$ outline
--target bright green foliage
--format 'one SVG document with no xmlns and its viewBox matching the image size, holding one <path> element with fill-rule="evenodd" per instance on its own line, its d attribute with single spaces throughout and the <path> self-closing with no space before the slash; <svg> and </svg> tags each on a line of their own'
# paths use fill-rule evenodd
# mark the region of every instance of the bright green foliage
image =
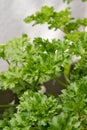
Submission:
<svg viewBox="0 0 87 130">
<path fill-rule="evenodd" d="M 28 56 L 26 50 L 27 46 L 29 46 L 29 41 L 27 36 L 25 35 L 24 34 L 22 38 L 15 38 L 13 41 L 9 41 L 7 44 L 1 45 L 0 44 L 0 48 L 4 48 L 3 49 L 1 57 L 2 58 L 7 61 L 7 62 L 9 66 L 7 71 L 6 72 L 2 72 L 0 75 L 0 87 L 4 88 L 5 89 L 10 88 L 11 90 L 12 88 L 14 92 L 19 92 L 25 88 L 26 84 L 29 84 L 25 82 L 27 81 L 24 81 L 22 77 L 23 75 L 23 69 L 22 69 L 25 63 L 26 56 L 27 58 Z"/>
<path fill-rule="evenodd" d="M 66 2 L 68 4 L 72 2 L 73 1 L 75 0 L 63 0 L 63 2 Z M 87 0 L 82 0 L 82 2 L 87 2 Z"/>
<path fill-rule="evenodd" d="M 32 25 L 48 23 L 50 29 L 54 28 L 55 30 L 59 29 L 65 33 L 63 40 L 53 39 L 50 42 L 48 39 L 36 38 L 31 42 L 26 34 L 19 38 L 16 38 L 10 41 L 5 44 L 0 44 L 0 57 L 8 63 L 8 70 L 0 73 L 0 89 L 9 89 L 16 93 L 19 99 L 19 103 L 15 109 L 15 105 L 9 105 L 9 109 L 5 113 L 0 116 L 0 129 L 3 130 L 87 130 L 87 32 L 85 32 L 85 28 L 87 25 L 87 18 L 81 19 L 76 19 L 72 18 L 71 11 L 69 7 L 57 13 L 53 7 L 43 6 L 41 10 L 32 15 L 25 18 L 26 23 L 34 22 L 34 24 Z M 42 84 L 50 80 L 53 79 L 62 85 L 66 87 L 62 92 L 62 94 L 57 98 L 50 95 L 43 95 L 38 92 Z M 76 63 L 72 58 L 74 56 L 80 57 L 80 60 Z M 65 82 L 60 81 L 58 77 L 62 76 L 61 75 L 65 78 Z M 69 3 L 73 0 L 64 0 L 65 2 Z M 80 31 L 80 26 L 84 30 Z M 72 64 L 74 64 L 74 67 L 72 71 Z M 83 0 L 83 1 L 87 1 L 87 0 Z"/>
<path fill-rule="evenodd" d="M 27 45 L 28 47 L 29 41 L 27 35 L 24 34 L 22 37 L 23 38 L 15 38 L 14 40 L 10 41 L 5 44 L 1 44 L 0 47 L 0 51 L 2 52 L 2 56 L 1 54 L 0 57 L 1 57 L 9 63 L 7 64 L 13 64 L 15 66 L 22 63 L 20 62 L 24 62 L 23 61 L 26 56 L 26 50 L 25 52 Z"/>
<path fill-rule="evenodd" d="M 48 97 L 45 95 L 43 95 L 39 93 L 27 92 L 29 91 L 25 92 L 23 96 L 20 99 L 20 104 L 17 108 L 17 113 L 15 113 L 13 117 L 10 121 L 9 123 L 9 127 L 4 128 L 3 130 L 7 130 L 10 126 L 10 129 L 8 130 L 13 130 L 11 129 L 15 128 L 15 130 L 20 130 L 18 129 L 25 130 L 23 129 L 28 130 L 43 130 L 48 129 L 46 128 L 50 125 L 51 121 L 51 118 L 52 120 L 53 116 L 57 115 L 57 114 L 60 110 L 60 105 L 58 108 L 58 103 L 57 99 L 56 99 L 53 97 L 52 96 Z"/>
<path fill-rule="evenodd" d="M 53 29 L 56 29 L 54 30 L 59 29 L 66 33 L 69 33 L 74 30 L 74 31 L 79 29 L 80 25 L 82 25 L 86 26 L 85 23 L 86 25 L 85 21 L 86 23 L 86 19 L 82 20 L 82 19 L 73 20 L 75 19 L 71 16 L 71 11 L 69 7 L 64 10 L 63 10 L 59 12 L 54 11 L 54 8 L 53 7 L 43 6 L 40 12 L 36 12 L 36 13 L 37 14 L 26 17 L 24 21 L 27 23 L 29 23 L 33 21 L 34 21 L 34 24 L 32 25 L 41 24 L 48 23 L 49 27 L 49 29 L 55 28 Z"/>
<path fill-rule="evenodd" d="M 34 21 L 34 24 L 32 25 L 41 24 L 47 23 L 49 26 L 48 28 L 50 29 L 54 28 L 55 30 L 59 29 L 65 33 L 65 34 L 75 31 L 79 31 L 79 29 L 82 25 L 83 29 L 87 26 L 87 18 L 81 19 L 77 19 L 75 20 L 71 15 L 71 11 L 69 7 L 64 10 L 63 10 L 59 12 L 54 11 L 54 8 L 53 7 L 43 6 L 41 9 L 41 11 L 35 13 L 37 14 L 26 17 L 24 21 L 27 23 L 29 23 L 33 21 Z"/>
<path fill-rule="evenodd" d="M 43 6 L 40 12 L 36 12 L 36 13 L 37 14 L 26 17 L 24 21 L 27 23 L 29 23 L 33 21 L 34 21 L 34 24 L 32 25 L 41 24 L 48 23 L 49 25 L 49 29 L 55 28 L 56 29 L 62 28 L 69 22 L 73 19 L 70 15 L 71 13 L 70 8 L 66 8 L 63 12 L 63 10 L 59 12 L 55 12 L 53 7 Z"/>
<path fill-rule="evenodd" d="M 13 116 L 9 121 L 8 126 L 3 127 L 0 127 L 4 130 L 13 130 L 11 129 L 17 130 L 15 129 L 20 130 L 24 129 L 29 130 L 58 130 L 56 129 L 63 130 L 85 130 L 87 127 L 87 77 L 83 77 L 83 78 L 71 84 L 67 89 L 63 90 L 61 96 L 60 94 L 59 99 L 55 99 L 54 97 L 48 97 L 39 93 L 31 92 L 26 91 L 22 96 L 20 99 L 20 103 L 17 108 L 17 113 L 13 114 Z M 7 123 L 4 119 L 3 123 Z M 3 124 L 1 125 L 3 126 Z"/>
<path fill-rule="evenodd" d="M 77 55 L 82 57 L 85 58 L 87 53 L 87 43 L 86 45 L 87 41 L 87 32 L 74 32 L 76 33 L 72 33 L 66 36 L 65 38 L 73 42 L 70 44 L 73 44 L 69 47 L 71 47 L 70 50 L 72 54 L 73 52 L 73 55 Z"/>
<path fill-rule="evenodd" d="M 62 103 L 62 109 L 63 107 L 61 114 L 58 114 L 60 115 L 54 117 L 52 121 L 52 123 L 49 129 L 50 130 L 55 130 L 53 129 L 58 130 L 56 129 L 63 130 L 83 130 L 87 129 L 87 77 L 85 77 L 80 80 L 71 84 L 71 86 L 69 86 L 67 90 L 63 90 L 62 92 L 63 92 L 61 96 L 60 96 Z"/>
<path fill-rule="evenodd" d="M 69 23 L 66 24 L 63 30 L 66 34 L 68 33 L 72 33 L 74 30 L 74 34 L 76 30 L 77 31 L 79 32 L 81 26 L 82 27 L 84 32 L 84 29 L 87 25 L 87 18 L 83 18 L 85 19 L 77 19 L 70 22 L 69 20 Z"/>
<path fill-rule="evenodd" d="M 87 57 L 86 56 L 82 58 L 75 66 L 73 70 L 70 78 L 72 81 L 77 80 L 78 80 L 84 76 L 86 76 L 87 74 L 86 70 L 87 72 Z"/>
<path fill-rule="evenodd" d="M 2 45 L 0 47 L 2 48 L 3 46 L 3 51 L 4 57 L 2 54 L 2 58 L 8 62 L 9 66 L 8 70 L 0 74 L 0 86 L 2 89 L 6 89 L 8 88 L 19 95 L 26 90 L 29 89 L 36 91 L 39 89 L 40 85 L 47 81 L 51 79 L 53 79 L 57 80 L 56 76 L 64 75 L 67 81 L 69 80 L 70 72 L 70 68 L 72 61 L 72 55 L 75 55 L 83 57 L 86 55 L 86 44 L 87 34 L 85 33 L 79 33 L 81 32 L 77 33 L 70 34 L 66 36 L 66 40 L 60 41 L 62 40 L 57 40 L 53 39 L 50 43 L 49 40 L 45 40 L 41 38 L 35 38 L 33 41 L 33 43 L 30 43 L 27 36 L 22 36 L 24 37 L 14 39 L 14 40 L 7 43 L 8 44 Z M 69 44 L 72 40 L 73 44 Z M 65 86 L 67 86 L 67 82 L 66 84 L 62 84 Z M 75 38 L 76 36 L 76 40 Z"/>
<path fill-rule="evenodd" d="M 2 54 L 2 58 L 8 62 L 9 66 L 7 71 L 1 73 L 0 76 L 0 86 L 2 89 L 6 89 L 8 88 L 19 95 L 26 90 L 29 89 L 36 91 L 39 89 L 39 86 L 50 79 L 56 79 L 57 76 L 63 75 L 68 78 L 69 78 L 70 68 L 69 70 L 72 60 L 72 53 L 68 51 L 66 51 L 66 49 L 70 50 L 71 46 L 69 41 L 63 40 L 65 41 L 58 40 L 54 40 L 54 39 L 50 42 L 41 38 L 36 38 L 33 40 L 33 44 L 30 43 L 27 36 L 22 36 L 24 37 L 14 39 L 14 40 L 7 43 L 8 44 L 2 45 L 0 47 L 2 48 L 3 45 L 4 49 L 3 48 L 4 58 Z M 68 84 L 64 84 L 65 87 Z M 67 69 L 68 67 L 68 71 Z"/>
<path fill-rule="evenodd" d="M 68 4 L 74 0 L 63 0 L 63 2 L 66 2 Z"/>
<path fill-rule="evenodd" d="M 0 130 L 4 130 L 2 129 L 6 127 L 4 126 L 9 126 L 10 121 L 9 123 L 10 119 L 14 116 L 13 115 L 16 111 L 16 109 L 14 108 L 9 108 L 9 109 L 5 111 L 3 115 L 1 113 L 0 116 Z"/>
</svg>

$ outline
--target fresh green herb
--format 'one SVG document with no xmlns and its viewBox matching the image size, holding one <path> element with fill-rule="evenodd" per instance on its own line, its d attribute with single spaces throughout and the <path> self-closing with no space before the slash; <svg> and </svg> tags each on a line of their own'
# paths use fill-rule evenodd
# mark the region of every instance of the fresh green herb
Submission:
<svg viewBox="0 0 87 130">
<path fill-rule="evenodd" d="M 80 18 L 76 19 L 72 17 L 71 10 L 69 7 L 59 12 L 55 11 L 54 7 L 43 6 L 40 11 L 25 18 L 24 21 L 27 23 L 34 22 L 33 25 L 47 23 L 50 29 L 55 29 L 55 30 L 59 29 L 64 32 L 65 36 L 62 40 L 58 39 L 52 39 L 50 42 L 48 39 L 44 39 L 40 37 L 36 38 L 31 42 L 27 35 L 25 33 L 22 37 L 13 39 L 5 44 L 0 44 L 0 57 L 8 63 L 8 70 L 0 73 L 0 90 L 6 90 L 10 89 L 14 93 L 16 93 L 20 104 L 0 104 L 0 108 L 7 108 L 3 114 L 0 114 L 0 129 L 3 130 L 87 130 L 87 32 L 84 30 L 87 25 L 87 18 L 81 19 Z M 42 95 L 39 90 L 40 90 L 42 85 L 50 80 L 54 80 L 66 88 L 62 92 L 57 98 L 52 95 Z M 66 82 L 61 81 L 60 78 L 62 75 Z M 64 2 L 70 3 L 73 0 L 64 0 Z M 83 2 L 87 1 L 87 0 L 82 0 Z M 80 29 L 81 26 L 82 32 Z"/>
</svg>

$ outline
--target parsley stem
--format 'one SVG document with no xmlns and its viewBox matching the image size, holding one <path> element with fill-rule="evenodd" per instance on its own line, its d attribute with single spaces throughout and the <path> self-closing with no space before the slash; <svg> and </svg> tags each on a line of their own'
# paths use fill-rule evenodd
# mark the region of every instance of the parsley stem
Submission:
<svg viewBox="0 0 87 130">
<path fill-rule="evenodd" d="M 61 81 L 60 79 L 56 78 L 55 80 L 61 85 L 65 87 L 67 87 L 67 84 Z"/>
<path fill-rule="evenodd" d="M 16 104 L 2 104 L 1 106 L 0 104 L 0 108 L 14 107 L 18 105 Z"/>
</svg>

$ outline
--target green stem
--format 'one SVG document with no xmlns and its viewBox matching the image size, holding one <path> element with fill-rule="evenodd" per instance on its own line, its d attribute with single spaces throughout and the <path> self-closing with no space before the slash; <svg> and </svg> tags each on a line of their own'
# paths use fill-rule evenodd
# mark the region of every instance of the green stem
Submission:
<svg viewBox="0 0 87 130">
<path fill-rule="evenodd" d="M 67 87 L 67 84 L 66 84 L 59 79 L 55 78 L 56 81 L 61 85 L 65 87 Z"/>
<path fill-rule="evenodd" d="M 18 105 L 16 104 L 2 104 L 1 106 L 0 104 L 0 108 L 14 107 Z"/>
<path fill-rule="evenodd" d="M 67 83 L 68 84 L 70 84 L 70 82 L 69 78 L 65 75 L 64 76 Z"/>
</svg>

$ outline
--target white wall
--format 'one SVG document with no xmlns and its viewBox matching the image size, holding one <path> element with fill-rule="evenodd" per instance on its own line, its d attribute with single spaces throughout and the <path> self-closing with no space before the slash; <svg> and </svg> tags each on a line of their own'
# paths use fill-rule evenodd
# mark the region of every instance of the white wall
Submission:
<svg viewBox="0 0 87 130">
<path fill-rule="evenodd" d="M 20 36 L 24 33 L 27 33 L 32 40 L 34 38 L 32 37 L 40 36 L 44 38 L 48 38 L 51 39 L 55 37 L 59 38 L 62 37 L 62 33 L 59 32 L 61 31 L 56 31 L 56 32 L 52 30 L 50 32 L 47 28 L 47 25 L 31 27 L 32 24 L 25 24 L 23 20 L 27 15 L 32 15 L 30 14 L 37 12 L 35 11 L 40 10 L 41 6 L 45 5 L 54 6 L 56 10 L 61 10 L 65 8 L 66 6 L 66 4 L 62 3 L 62 0 L 0 0 L 0 43 L 3 43 L 8 41 L 9 40 L 14 39 L 12 38 Z M 82 4 L 81 5 L 81 0 L 76 0 L 70 4 L 71 8 L 72 6 L 73 16 L 78 17 L 87 17 L 87 4 L 86 2 Z M 0 71 L 6 69 L 6 63 L 1 60 L 0 61 Z"/>
</svg>

